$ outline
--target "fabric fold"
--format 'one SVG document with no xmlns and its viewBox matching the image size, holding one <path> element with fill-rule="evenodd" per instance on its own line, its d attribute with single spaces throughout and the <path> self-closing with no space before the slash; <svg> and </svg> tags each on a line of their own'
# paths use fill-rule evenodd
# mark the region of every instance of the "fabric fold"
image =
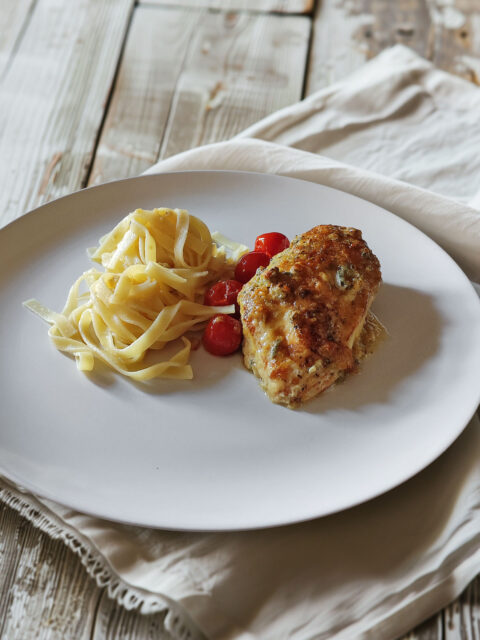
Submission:
<svg viewBox="0 0 480 640">
<path fill-rule="evenodd" d="M 317 183 L 350 193 L 385 208 L 419 228 L 447 251 L 460 265 L 472 280 L 480 282 L 480 213 L 469 206 L 436 194 L 425 189 L 314 154 L 255 139 L 242 138 L 193 149 L 168 159 L 145 173 L 156 173 L 161 166 L 162 171 L 183 171 L 187 165 L 190 170 L 231 170 L 273 173 Z"/>
</svg>

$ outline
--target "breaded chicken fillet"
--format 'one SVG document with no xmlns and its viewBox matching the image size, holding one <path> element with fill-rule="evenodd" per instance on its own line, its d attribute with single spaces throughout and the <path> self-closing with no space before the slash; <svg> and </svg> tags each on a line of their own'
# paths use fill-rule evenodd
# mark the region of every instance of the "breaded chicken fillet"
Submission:
<svg viewBox="0 0 480 640">
<path fill-rule="evenodd" d="M 369 308 L 381 282 L 380 263 L 363 239 L 358 229 L 329 225 L 320 225 L 295 238 L 289 248 L 273 257 L 269 265 L 244 285 L 238 297 L 244 336 L 243 350 L 245 364 L 260 380 L 261 385 L 272 401 L 294 407 L 316 396 L 353 369 L 368 350 L 368 343 L 372 342 L 378 332 L 378 325 L 368 319 Z"/>
</svg>

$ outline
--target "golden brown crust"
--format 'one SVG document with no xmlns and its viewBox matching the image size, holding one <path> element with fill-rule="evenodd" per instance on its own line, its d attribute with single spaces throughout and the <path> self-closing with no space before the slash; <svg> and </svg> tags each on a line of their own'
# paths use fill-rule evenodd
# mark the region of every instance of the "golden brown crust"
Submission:
<svg viewBox="0 0 480 640">
<path fill-rule="evenodd" d="M 263 387 L 273 401 L 293 406 L 318 394 L 356 365 L 352 348 L 361 331 L 367 312 L 381 281 L 380 263 L 363 239 L 360 230 L 330 225 L 321 225 L 295 238 L 290 247 L 273 258 L 269 266 L 252 278 L 241 290 L 239 299 L 244 335 L 244 348 L 245 364 L 259 376 Z"/>
</svg>

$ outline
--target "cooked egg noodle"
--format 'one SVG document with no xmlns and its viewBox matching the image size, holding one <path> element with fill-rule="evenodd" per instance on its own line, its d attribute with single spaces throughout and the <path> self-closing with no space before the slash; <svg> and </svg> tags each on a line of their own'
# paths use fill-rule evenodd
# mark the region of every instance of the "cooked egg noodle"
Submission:
<svg viewBox="0 0 480 640">
<path fill-rule="evenodd" d="M 121 221 L 111 232 L 100 239 L 99 247 L 89 251 L 90 258 L 104 267 L 104 273 L 92 268 L 81 275 L 71 287 L 61 315 L 32 300 L 23 304 L 51 324 L 49 335 L 57 348 L 74 356 L 79 370 L 90 371 L 94 366 L 94 359 L 98 358 L 120 373 L 136 380 L 148 380 L 155 377 L 190 379 L 193 375 L 189 360 L 191 342 L 183 335 L 189 330 L 202 328 L 208 319 L 218 313 L 233 313 L 235 306 L 213 307 L 202 304 L 205 290 L 212 282 L 231 276 L 238 256 L 246 252 L 248 248 L 227 240 L 228 245 L 224 245 L 216 238 L 217 245 L 204 222 L 182 210 L 156 209 L 150 211 L 138 209 Z M 149 350 L 159 350 L 181 337 L 183 347 L 170 359 L 144 366 L 144 358 Z"/>
</svg>

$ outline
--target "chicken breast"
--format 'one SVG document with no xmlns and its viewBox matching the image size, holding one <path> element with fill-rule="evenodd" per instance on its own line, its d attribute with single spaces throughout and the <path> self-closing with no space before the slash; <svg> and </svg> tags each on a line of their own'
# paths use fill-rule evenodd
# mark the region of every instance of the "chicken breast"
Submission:
<svg viewBox="0 0 480 640">
<path fill-rule="evenodd" d="M 259 378 L 262 387 L 273 402 L 295 407 L 319 394 L 356 367 L 357 363 L 367 352 L 378 331 L 378 325 L 370 319 L 366 322 L 369 308 L 381 282 L 380 263 L 363 239 L 360 230 L 330 225 L 321 225 L 295 238 L 289 248 L 273 257 L 269 265 L 243 286 L 238 298 L 244 334 L 243 350 L 245 365 Z"/>
</svg>

